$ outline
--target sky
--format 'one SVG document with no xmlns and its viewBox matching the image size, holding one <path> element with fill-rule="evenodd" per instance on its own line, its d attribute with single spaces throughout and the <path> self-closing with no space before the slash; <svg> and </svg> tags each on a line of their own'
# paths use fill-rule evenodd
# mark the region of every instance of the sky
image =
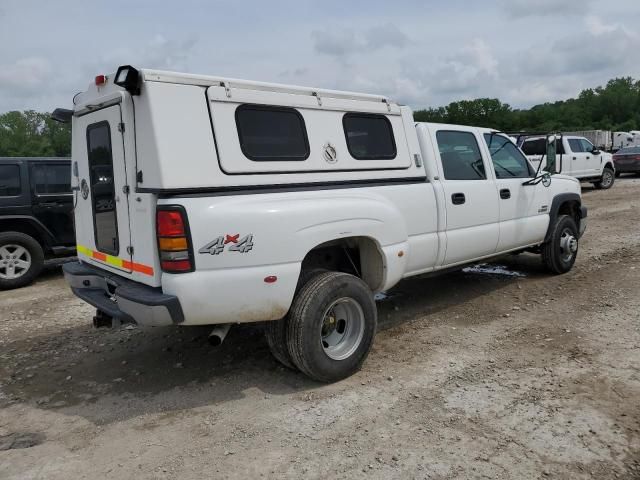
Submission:
<svg viewBox="0 0 640 480">
<path fill-rule="evenodd" d="M 350 1 L 346 0 L 246 0 L 242 1 L 224 0 L 0 0 L 0 112 L 30 109 L 42 111 L 71 106 L 73 94 L 84 90 L 97 74 L 114 72 L 120 64 L 133 66 L 380 94 L 416 109 L 444 105 L 457 100 L 491 96 L 518 108 L 574 97 L 584 88 L 596 87 L 617 76 L 631 76 L 640 80 L 640 0 L 485 0 L 481 1 L 391 0 Z"/>
</svg>

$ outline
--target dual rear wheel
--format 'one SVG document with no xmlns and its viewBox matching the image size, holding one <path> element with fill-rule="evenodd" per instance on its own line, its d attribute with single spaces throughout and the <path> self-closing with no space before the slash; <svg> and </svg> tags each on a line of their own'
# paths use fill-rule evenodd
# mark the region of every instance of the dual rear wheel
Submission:
<svg viewBox="0 0 640 480">
<path fill-rule="evenodd" d="M 296 368 L 308 376 L 320 382 L 334 382 L 350 376 L 359 369 L 369 353 L 375 334 L 377 323 L 377 311 L 372 291 L 362 279 L 346 273 L 320 271 L 307 276 L 307 280 L 300 286 L 287 316 L 283 320 L 270 322 L 266 326 L 267 341 L 276 359 L 289 368 Z"/>
</svg>

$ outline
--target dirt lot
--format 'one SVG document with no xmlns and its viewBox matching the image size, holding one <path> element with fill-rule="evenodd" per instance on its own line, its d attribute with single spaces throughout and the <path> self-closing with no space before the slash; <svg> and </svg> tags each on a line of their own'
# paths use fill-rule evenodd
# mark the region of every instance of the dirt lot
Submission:
<svg viewBox="0 0 640 480">
<path fill-rule="evenodd" d="M 403 282 L 379 303 L 381 325 L 373 350 L 360 374 L 334 385 L 320 385 L 281 367 L 272 359 L 258 327 L 236 327 L 218 350 L 207 345 L 207 330 L 190 328 L 143 330 L 134 327 L 98 331 L 91 328 L 92 309 L 73 297 L 56 267 L 30 288 L 0 294 L 0 478 L 86 479 L 105 478 L 431 478 L 640 478 L 640 179 L 620 179 L 610 192 L 583 187 L 590 221 L 574 271 L 562 277 L 547 276 L 535 255 L 510 256 L 493 264 L 505 267 L 493 273 L 480 269 Z"/>
</svg>

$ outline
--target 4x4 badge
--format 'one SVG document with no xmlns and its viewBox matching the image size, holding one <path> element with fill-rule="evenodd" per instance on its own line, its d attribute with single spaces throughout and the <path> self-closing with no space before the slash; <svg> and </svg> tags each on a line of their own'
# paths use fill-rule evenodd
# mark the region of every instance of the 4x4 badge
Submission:
<svg viewBox="0 0 640 480">
<path fill-rule="evenodd" d="M 241 238 L 240 239 L 240 234 L 227 234 L 218 237 L 200 249 L 198 252 L 202 254 L 206 254 L 217 255 L 223 252 L 226 246 L 229 245 L 227 251 L 233 251 L 243 253 L 247 253 L 253 249 L 253 234 L 248 234 Z"/>
</svg>

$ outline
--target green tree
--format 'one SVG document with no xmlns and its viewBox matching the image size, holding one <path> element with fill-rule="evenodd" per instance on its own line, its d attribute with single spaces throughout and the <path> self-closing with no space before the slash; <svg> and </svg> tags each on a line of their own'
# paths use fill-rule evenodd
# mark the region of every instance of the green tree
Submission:
<svg viewBox="0 0 640 480">
<path fill-rule="evenodd" d="M 621 131 L 640 130 L 640 82 L 630 77 L 612 79 L 604 86 L 583 90 L 576 98 L 533 106 L 529 109 L 513 109 L 507 104 L 502 103 L 497 99 L 481 99 L 452 102 L 448 106 L 416 111 L 414 117 L 418 121 L 423 121 L 492 127 L 503 131 L 516 132 L 520 131 L 539 132 L 600 129 Z"/>
<path fill-rule="evenodd" d="M 71 150 L 71 134 L 70 125 L 57 123 L 51 119 L 49 114 L 28 110 L 23 112 L 13 111 L 0 115 L 0 156 L 58 156 L 69 157 Z"/>
</svg>

